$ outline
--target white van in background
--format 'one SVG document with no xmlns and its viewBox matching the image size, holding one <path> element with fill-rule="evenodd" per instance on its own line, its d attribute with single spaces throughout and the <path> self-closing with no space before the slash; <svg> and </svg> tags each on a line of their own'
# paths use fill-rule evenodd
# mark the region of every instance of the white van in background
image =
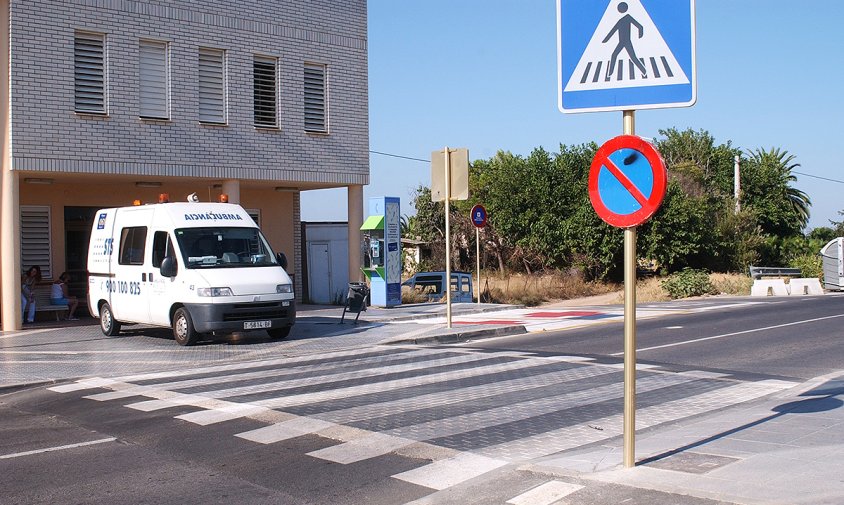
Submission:
<svg viewBox="0 0 844 505">
<path fill-rule="evenodd" d="M 295 304 L 292 283 L 286 271 L 286 258 L 280 253 L 276 256 L 253 220 L 240 205 L 224 203 L 161 203 L 152 205 L 104 209 L 97 211 L 89 244 L 88 259 L 88 305 L 92 316 L 99 317 L 103 333 L 109 336 L 118 335 L 122 323 L 141 323 L 172 328 L 176 343 L 190 346 L 205 333 L 231 333 L 237 331 L 266 330 L 272 338 L 286 338 L 295 320 Z"/>
</svg>

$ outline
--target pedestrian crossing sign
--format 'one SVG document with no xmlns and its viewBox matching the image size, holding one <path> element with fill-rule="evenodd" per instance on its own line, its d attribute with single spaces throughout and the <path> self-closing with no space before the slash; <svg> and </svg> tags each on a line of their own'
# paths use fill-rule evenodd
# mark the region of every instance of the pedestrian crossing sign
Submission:
<svg viewBox="0 0 844 505">
<path fill-rule="evenodd" d="M 558 42 L 558 107 L 565 113 L 648 109 L 691 106 L 696 100 L 695 29 L 695 0 L 557 0 Z"/>
</svg>

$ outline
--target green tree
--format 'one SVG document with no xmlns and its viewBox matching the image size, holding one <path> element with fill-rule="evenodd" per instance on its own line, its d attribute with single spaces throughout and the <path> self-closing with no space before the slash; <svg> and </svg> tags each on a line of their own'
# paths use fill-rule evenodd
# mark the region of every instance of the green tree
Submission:
<svg viewBox="0 0 844 505">
<path fill-rule="evenodd" d="M 768 150 L 758 149 L 749 152 L 749 158 L 742 165 L 742 205 L 749 205 L 755 209 L 759 218 L 759 223 L 765 233 L 782 237 L 799 235 L 808 222 L 811 202 L 807 194 L 791 185 L 797 180 L 792 171 L 801 166 L 794 162 L 795 156 L 779 148 L 772 148 Z"/>
</svg>

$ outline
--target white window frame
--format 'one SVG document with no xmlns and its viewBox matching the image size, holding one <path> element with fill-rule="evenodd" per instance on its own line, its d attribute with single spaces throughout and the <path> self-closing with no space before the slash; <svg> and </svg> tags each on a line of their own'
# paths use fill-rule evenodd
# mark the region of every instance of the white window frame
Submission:
<svg viewBox="0 0 844 505">
<path fill-rule="evenodd" d="M 303 74 L 303 98 L 304 130 L 308 133 L 329 134 L 329 111 L 328 66 L 325 64 L 305 62 Z"/>
<path fill-rule="evenodd" d="M 139 91 L 138 97 L 139 103 L 139 117 L 143 119 L 170 120 L 171 98 L 170 43 L 166 41 L 150 39 L 139 39 L 138 48 L 139 52 L 138 61 Z M 149 102 L 160 102 L 157 107 L 149 105 Z"/>
<path fill-rule="evenodd" d="M 279 98 L 280 94 L 279 85 L 279 58 L 255 54 L 253 57 L 253 125 L 257 128 L 279 129 Z M 273 79 L 271 88 L 272 94 L 271 105 L 268 99 L 262 100 L 268 105 L 262 104 L 259 105 L 259 94 L 257 90 L 259 86 L 259 79 L 256 66 L 259 65 L 272 65 Z M 272 109 L 273 121 L 259 121 L 259 110 L 262 109 Z M 268 82 L 262 81 L 261 85 L 269 91 Z"/>
<path fill-rule="evenodd" d="M 200 47 L 198 53 L 198 69 L 197 78 L 199 107 L 198 112 L 199 122 L 203 124 L 218 125 L 228 125 L 228 89 L 227 52 L 223 49 L 204 47 Z M 215 56 L 219 56 L 219 63 L 213 60 Z"/>
<path fill-rule="evenodd" d="M 74 35 L 73 47 L 74 61 L 74 112 L 88 114 L 107 115 L 109 103 L 108 54 L 107 36 L 103 33 L 81 30 L 75 30 Z M 100 58 L 101 62 L 98 69 L 96 62 L 96 52 L 91 50 L 98 41 L 101 46 Z M 98 94 L 101 100 L 101 105 L 89 106 L 84 102 L 97 103 Z M 101 74 L 97 80 L 97 69 Z"/>
<path fill-rule="evenodd" d="M 46 279 L 52 279 L 52 265 L 51 206 L 20 205 L 20 230 L 21 268 L 23 272 L 34 265 L 41 267 L 42 277 Z"/>
</svg>

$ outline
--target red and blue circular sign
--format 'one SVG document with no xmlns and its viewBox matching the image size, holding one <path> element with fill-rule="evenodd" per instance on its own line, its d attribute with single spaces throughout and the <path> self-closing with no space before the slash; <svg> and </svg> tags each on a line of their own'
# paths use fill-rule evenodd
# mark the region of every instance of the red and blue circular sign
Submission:
<svg viewBox="0 0 844 505">
<path fill-rule="evenodd" d="M 478 228 L 482 228 L 486 225 L 487 219 L 487 213 L 483 205 L 477 204 L 471 208 L 471 219 L 474 226 Z"/>
<path fill-rule="evenodd" d="M 593 207 L 601 219 L 613 226 L 621 228 L 628 228 L 642 224 L 652 217 L 659 208 L 665 195 L 667 183 L 667 174 L 664 163 L 658 151 L 649 143 L 640 137 L 632 135 L 622 135 L 609 140 L 599 148 L 591 165 L 588 184 L 589 195 Z"/>
</svg>

